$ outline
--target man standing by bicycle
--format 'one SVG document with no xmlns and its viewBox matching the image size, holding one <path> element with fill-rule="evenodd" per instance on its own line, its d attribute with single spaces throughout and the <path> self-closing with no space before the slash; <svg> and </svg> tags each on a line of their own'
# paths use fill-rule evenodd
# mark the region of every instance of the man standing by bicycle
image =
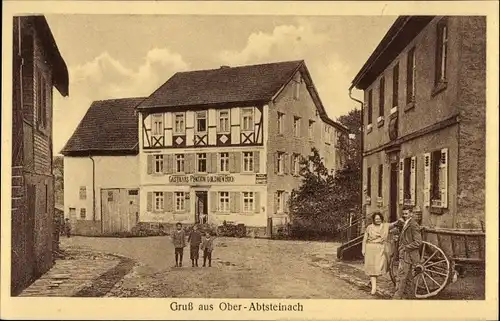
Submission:
<svg viewBox="0 0 500 321">
<path fill-rule="evenodd" d="M 411 208 L 403 208 L 402 217 L 405 222 L 398 238 L 399 266 L 398 265 L 396 292 L 393 296 L 393 299 L 404 299 L 407 291 L 411 288 L 413 279 L 413 267 L 420 262 L 420 257 L 419 251 L 422 241 L 420 227 L 413 215 Z"/>
</svg>

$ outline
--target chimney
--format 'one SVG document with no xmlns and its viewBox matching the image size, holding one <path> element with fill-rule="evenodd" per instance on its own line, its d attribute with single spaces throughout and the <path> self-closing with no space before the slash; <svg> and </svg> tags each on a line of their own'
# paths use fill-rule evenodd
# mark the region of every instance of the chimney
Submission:
<svg viewBox="0 0 500 321">
<path fill-rule="evenodd" d="M 230 67 L 231 66 L 223 65 L 219 67 L 221 68 L 219 69 L 229 69 Z"/>
</svg>

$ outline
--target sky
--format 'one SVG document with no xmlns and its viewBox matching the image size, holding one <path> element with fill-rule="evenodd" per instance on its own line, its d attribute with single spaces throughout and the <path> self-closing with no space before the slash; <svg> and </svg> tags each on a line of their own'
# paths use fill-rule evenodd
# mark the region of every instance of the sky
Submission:
<svg viewBox="0 0 500 321">
<path fill-rule="evenodd" d="M 217 68 L 223 65 L 236 66 L 290 60 L 304 60 L 329 116 L 334 119 L 359 106 L 348 97 L 348 90 L 352 80 L 395 20 L 396 16 L 268 16 L 168 15 L 88 15 L 67 14 L 63 15 L 46 15 L 47 20 L 62 56 L 66 62 L 69 72 L 69 97 L 62 97 L 54 90 L 54 153 L 59 154 L 94 100 L 148 96 L 177 72 L 182 71 Z M 361 92 L 354 92 L 354 96 L 361 97 Z"/>
</svg>

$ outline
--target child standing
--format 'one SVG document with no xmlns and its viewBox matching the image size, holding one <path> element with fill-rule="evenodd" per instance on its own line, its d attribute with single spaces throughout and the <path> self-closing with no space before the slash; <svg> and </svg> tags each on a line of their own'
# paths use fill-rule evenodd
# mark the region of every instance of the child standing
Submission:
<svg viewBox="0 0 500 321">
<path fill-rule="evenodd" d="M 210 268 L 211 266 L 211 260 L 213 248 L 213 238 L 211 238 L 210 232 L 206 232 L 206 233 L 201 245 L 201 249 L 203 250 L 203 267 L 205 267 L 207 258 L 208 258 L 208 263 Z"/>
<path fill-rule="evenodd" d="M 176 230 L 173 232 L 172 239 L 175 250 L 175 263 L 176 261 L 175 267 L 182 267 L 183 255 L 183 250 L 185 246 L 185 233 L 183 229 L 182 228 L 182 224 L 177 222 L 176 226 Z"/>
<path fill-rule="evenodd" d="M 198 226 L 195 224 L 193 227 L 193 229 L 188 238 L 188 242 L 190 243 L 190 258 L 192 262 L 192 267 L 198 267 L 199 252 L 201 240 L 201 234 L 198 230 Z"/>
</svg>

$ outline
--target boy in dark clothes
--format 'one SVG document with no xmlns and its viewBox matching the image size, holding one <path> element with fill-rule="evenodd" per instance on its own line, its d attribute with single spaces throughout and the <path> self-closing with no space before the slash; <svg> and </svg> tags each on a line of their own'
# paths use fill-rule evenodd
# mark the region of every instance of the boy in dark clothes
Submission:
<svg viewBox="0 0 500 321">
<path fill-rule="evenodd" d="M 188 242 L 190 243 L 190 258 L 192 262 L 192 266 L 194 267 L 198 267 L 199 252 L 201 241 L 201 234 L 198 230 L 198 226 L 195 224 L 193 227 L 193 229 L 188 238 Z"/>
<path fill-rule="evenodd" d="M 182 226 L 181 222 L 176 224 L 177 229 L 173 232 L 172 236 L 172 240 L 175 250 L 175 260 L 176 262 L 175 267 L 182 267 L 183 255 L 183 250 L 185 246 L 185 233 L 183 229 L 182 230 Z"/>
<path fill-rule="evenodd" d="M 205 267 L 207 258 L 209 263 L 209 267 L 211 267 L 211 256 L 213 249 L 213 238 L 211 238 L 210 232 L 206 232 L 206 233 L 201 245 L 201 249 L 203 250 L 203 267 Z"/>
</svg>

